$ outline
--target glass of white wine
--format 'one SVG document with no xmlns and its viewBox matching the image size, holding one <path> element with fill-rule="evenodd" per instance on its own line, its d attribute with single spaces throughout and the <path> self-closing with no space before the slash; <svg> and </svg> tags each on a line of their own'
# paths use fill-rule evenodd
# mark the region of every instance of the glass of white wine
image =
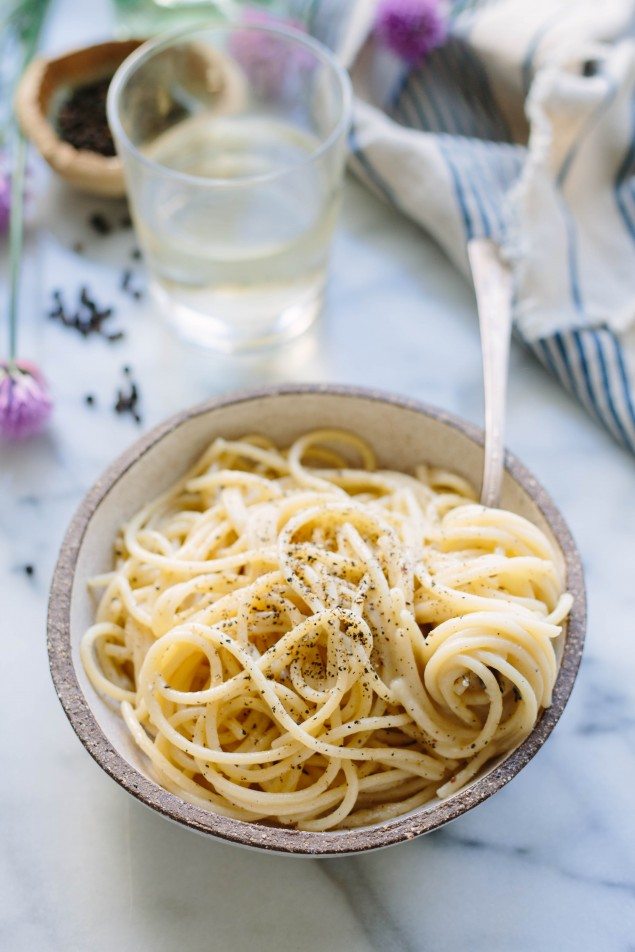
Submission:
<svg viewBox="0 0 635 952">
<path fill-rule="evenodd" d="M 302 333 L 319 313 L 323 297 L 330 243 L 338 210 L 351 108 L 349 77 L 327 48 L 296 30 L 250 23 L 202 27 L 146 43 L 120 66 L 109 88 L 108 117 L 124 167 L 131 211 L 150 273 L 154 293 L 180 333 L 188 339 L 224 352 L 256 348 Z"/>
</svg>

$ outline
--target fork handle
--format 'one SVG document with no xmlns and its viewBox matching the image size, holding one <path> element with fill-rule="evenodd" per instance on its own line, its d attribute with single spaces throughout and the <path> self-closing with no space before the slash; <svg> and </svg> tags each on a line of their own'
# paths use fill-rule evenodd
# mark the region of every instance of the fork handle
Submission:
<svg viewBox="0 0 635 952">
<path fill-rule="evenodd" d="M 492 240 L 479 238 L 468 241 L 468 256 L 474 283 L 479 321 L 483 368 L 485 419 L 484 469 L 481 496 L 482 505 L 497 506 L 499 502 L 503 477 L 505 452 L 504 443 L 511 326 L 512 280 L 510 270 L 502 260 L 498 246 Z"/>
</svg>

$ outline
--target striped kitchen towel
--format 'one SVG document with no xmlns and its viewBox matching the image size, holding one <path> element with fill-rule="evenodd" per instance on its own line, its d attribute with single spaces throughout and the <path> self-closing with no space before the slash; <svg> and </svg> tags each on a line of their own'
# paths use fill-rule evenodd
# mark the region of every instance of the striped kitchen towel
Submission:
<svg viewBox="0 0 635 952">
<path fill-rule="evenodd" d="M 312 33 L 338 51 L 351 72 L 357 99 L 351 136 L 352 168 L 374 191 L 425 227 L 467 274 L 466 243 L 472 237 L 486 236 L 497 240 L 513 270 L 515 329 L 536 356 L 622 444 L 635 452 L 635 0 L 459 0 L 449 7 L 449 38 L 417 68 L 408 67 L 379 45 L 373 33 L 377 0 L 292 0 L 294 11 Z"/>
</svg>

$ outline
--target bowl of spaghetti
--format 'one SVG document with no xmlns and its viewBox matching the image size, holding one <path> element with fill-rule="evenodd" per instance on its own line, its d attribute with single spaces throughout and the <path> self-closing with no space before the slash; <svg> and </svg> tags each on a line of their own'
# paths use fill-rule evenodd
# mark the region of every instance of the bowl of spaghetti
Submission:
<svg viewBox="0 0 635 952">
<path fill-rule="evenodd" d="M 52 583 L 48 625 L 49 660 L 56 691 L 74 729 L 90 754 L 117 783 L 146 805 L 198 832 L 263 850 L 295 855 L 342 855 L 388 846 L 436 829 L 489 797 L 516 775 L 542 746 L 564 709 L 577 674 L 585 633 L 585 591 L 579 555 L 564 521 L 543 488 L 518 460 L 508 454 L 500 509 L 480 506 L 477 494 L 483 459 L 481 430 L 442 411 L 399 397 L 362 389 L 309 384 L 239 394 L 206 403 L 173 417 L 141 439 L 106 471 L 83 500 L 66 534 Z"/>
</svg>

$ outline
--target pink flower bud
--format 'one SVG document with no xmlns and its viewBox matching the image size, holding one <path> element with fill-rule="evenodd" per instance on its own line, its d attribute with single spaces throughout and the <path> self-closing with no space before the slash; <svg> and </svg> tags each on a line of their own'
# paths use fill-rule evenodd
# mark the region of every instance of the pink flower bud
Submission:
<svg viewBox="0 0 635 952">
<path fill-rule="evenodd" d="M 384 46 L 411 65 L 419 65 L 432 50 L 442 44 L 446 36 L 446 23 L 439 0 L 380 0 L 376 16 L 375 33 Z"/>
<path fill-rule="evenodd" d="M 0 363 L 0 435 L 10 439 L 23 439 L 35 434 L 43 428 L 52 411 L 52 402 L 46 382 L 36 366 L 27 362 L 19 362 L 10 365 Z"/>
</svg>

